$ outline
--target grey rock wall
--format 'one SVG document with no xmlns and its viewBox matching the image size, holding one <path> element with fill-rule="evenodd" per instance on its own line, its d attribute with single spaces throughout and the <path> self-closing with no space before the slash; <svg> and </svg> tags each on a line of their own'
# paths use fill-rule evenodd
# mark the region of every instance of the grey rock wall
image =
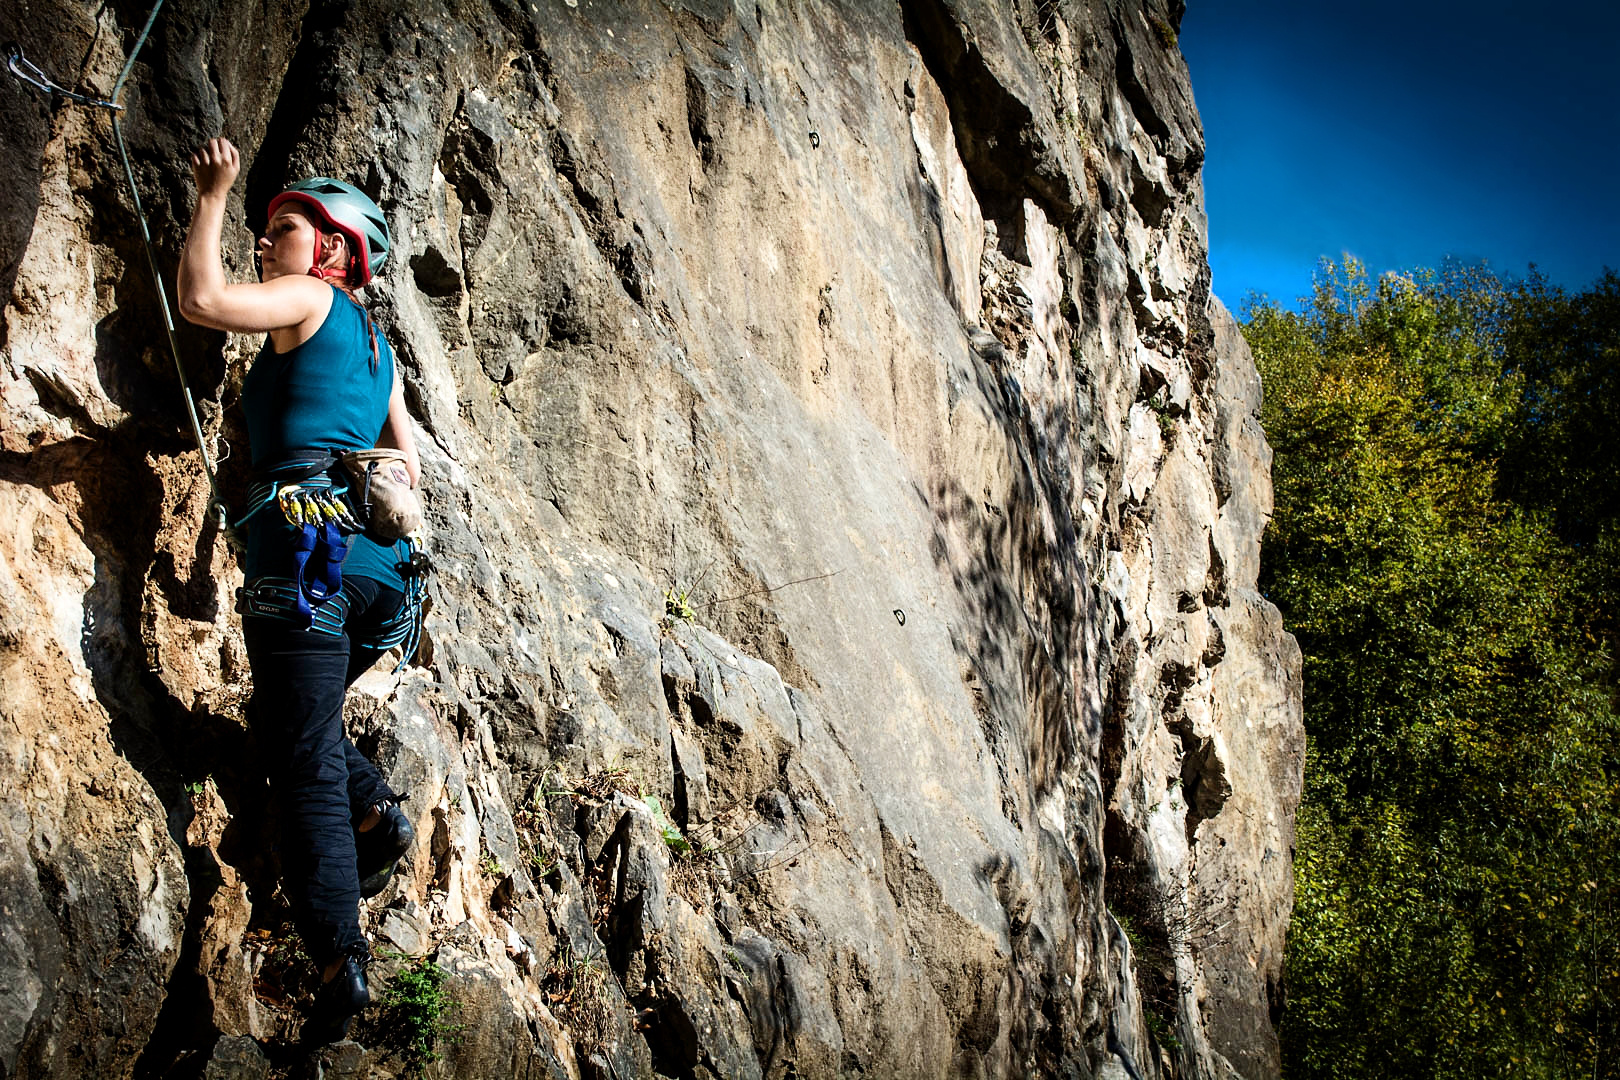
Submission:
<svg viewBox="0 0 1620 1080">
<path fill-rule="evenodd" d="M 355 178 L 389 212 L 397 252 L 371 294 L 408 375 L 437 565 L 422 651 L 398 676 L 378 668 L 350 696 L 351 730 L 403 790 L 422 842 L 407 872 L 364 910 L 380 984 L 411 957 L 433 956 L 460 1006 L 436 1068 L 446 1077 L 1277 1076 L 1275 1032 L 1303 746 L 1297 648 L 1254 586 L 1271 489 L 1253 360 L 1210 288 L 1200 181 L 1203 141 L 1175 34 L 1180 6 L 1146 2 L 715 2 L 213 3 L 167 3 L 127 88 L 126 137 L 169 274 L 190 213 L 185 152 L 216 132 L 238 142 L 246 168 L 227 222 L 227 268 L 245 278 L 264 202 L 288 180 L 314 172 Z M 297 1015 L 310 981 L 278 895 L 268 796 L 240 718 L 250 684 L 231 601 L 241 573 L 215 530 L 105 115 L 44 100 L 1 79 L 0 396 L 0 687 L 0 1077 L 298 1075 Z M 108 92 L 145 11 L 51 2 L 0 14 L 0 32 L 58 78 Z M 181 328 L 188 371 L 231 492 L 246 481 L 237 387 L 258 342 Z M 316 1064 L 327 1077 L 408 1073 L 397 1010 L 381 1008 Z"/>
</svg>

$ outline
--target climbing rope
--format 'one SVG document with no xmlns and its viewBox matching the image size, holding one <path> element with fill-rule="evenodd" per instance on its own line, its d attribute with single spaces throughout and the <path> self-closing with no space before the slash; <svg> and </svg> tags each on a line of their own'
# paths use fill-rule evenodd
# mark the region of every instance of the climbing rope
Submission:
<svg viewBox="0 0 1620 1080">
<path fill-rule="evenodd" d="M 64 88 L 26 58 L 18 44 L 6 46 L 6 67 L 17 78 L 41 91 L 78 105 L 106 109 L 112 114 L 111 123 L 157 293 L 169 345 L 194 436 L 201 454 L 210 490 L 210 510 L 227 539 L 235 542 L 227 505 L 219 490 L 214 461 L 209 451 L 182 362 L 168 298 L 119 119 L 125 107 L 118 101 L 139 54 L 149 36 L 164 1 L 156 1 L 116 81 L 110 99 L 100 99 Z"/>
</svg>

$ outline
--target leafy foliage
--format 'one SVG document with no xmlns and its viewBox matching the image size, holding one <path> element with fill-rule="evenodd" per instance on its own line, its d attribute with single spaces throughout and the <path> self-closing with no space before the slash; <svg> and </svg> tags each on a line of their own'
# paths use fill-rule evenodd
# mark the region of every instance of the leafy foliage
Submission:
<svg viewBox="0 0 1620 1080">
<path fill-rule="evenodd" d="M 454 1040 L 461 1030 L 461 1025 L 450 1021 L 448 1016 L 458 1005 L 445 986 L 446 973 L 431 957 L 423 956 L 408 961 L 387 981 L 382 994 L 384 1021 L 392 1037 L 391 1042 L 399 1048 L 406 1064 L 408 1076 L 420 1076 L 427 1065 L 438 1059 L 437 1049 L 440 1039 Z"/>
<path fill-rule="evenodd" d="M 609 987 L 614 976 L 600 956 L 578 956 L 566 942 L 561 944 L 543 980 L 543 987 L 553 1010 L 574 1036 L 577 1050 L 585 1058 L 604 1044 L 612 1027 L 613 993 Z"/>
<path fill-rule="evenodd" d="M 692 853 L 692 846 L 675 824 L 671 822 L 664 812 L 661 801 L 652 793 L 643 793 L 641 797 L 667 846 L 674 855 L 686 855 Z"/>
<path fill-rule="evenodd" d="M 1267 533 L 1262 587 L 1279 606 L 1304 651 L 1308 761 L 1297 835 L 1295 914 L 1287 953 L 1289 998 L 1282 1031 L 1288 1075 L 1297 1077 L 1617 1075 L 1620 991 L 1620 759 L 1611 650 L 1616 602 L 1601 536 L 1614 536 L 1612 507 L 1589 523 L 1595 503 L 1612 498 L 1620 445 L 1592 437 L 1602 411 L 1585 388 L 1614 376 L 1615 279 L 1576 299 L 1538 282 L 1511 287 L 1478 270 L 1368 280 L 1360 265 L 1324 266 L 1312 304 L 1301 314 L 1264 304 L 1249 309 L 1244 330 L 1266 380 L 1265 424 L 1274 449 L 1275 514 Z M 1576 484 L 1552 482 L 1579 458 Z"/>
<path fill-rule="evenodd" d="M 1578 602 L 1590 620 L 1592 633 L 1607 643 L 1612 660 L 1620 633 L 1613 598 L 1620 594 L 1620 398 L 1620 276 L 1610 271 L 1591 289 L 1573 296 L 1534 281 L 1514 295 L 1502 335 L 1503 359 L 1524 385 L 1517 422 L 1502 470 L 1502 489 L 1515 501 L 1547 512 L 1560 539 L 1583 554 L 1577 565 Z"/>
</svg>

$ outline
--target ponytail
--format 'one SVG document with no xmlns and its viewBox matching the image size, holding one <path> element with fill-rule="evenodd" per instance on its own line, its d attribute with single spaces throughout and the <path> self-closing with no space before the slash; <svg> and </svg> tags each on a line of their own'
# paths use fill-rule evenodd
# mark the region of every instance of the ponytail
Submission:
<svg viewBox="0 0 1620 1080">
<path fill-rule="evenodd" d="M 357 296 L 355 278 L 361 274 L 360 264 L 350 238 L 340 233 L 344 241 L 344 249 L 348 256 L 346 269 L 334 267 L 328 268 L 320 265 L 320 250 L 324 234 L 319 224 L 314 222 L 316 235 L 316 262 L 309 271 L 310 275 L 327 281 L 342 292 L 359 310 L 369 336 L 371 349 L 370 371 L 374 376 L 380 362 L 380 352 L 375 325 L 367 309 Z"/>
<path fill-rule="evenodd" d="M 364 325 L 369 335 L 371 349 L 370 372 L 375 375 L 380 361 L 380 351 L 375 324 L 367 309 L 357 296 L 354 287 L 347 279 L 332 282 L 359 310 Z"/>
</svg>

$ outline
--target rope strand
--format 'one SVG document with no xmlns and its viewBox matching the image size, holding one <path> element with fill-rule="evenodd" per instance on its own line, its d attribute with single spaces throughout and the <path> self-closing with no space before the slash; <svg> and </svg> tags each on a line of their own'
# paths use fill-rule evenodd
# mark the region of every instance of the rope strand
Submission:
<svg viewBox="0 0 1620 1080">
<path fill-rule="evenodd" d="M 213 465 L 180 356 L 175 327 L 155 250 L 152 241 L 119 121 L 115 114 L 112 125 L 132 197 L 160 306 L 167 337 L 191 425 L 203 462 L 211 493 L 210 509 L 217 515 L 222 527 L 229 521 L 224 502 L 219 491 Z"/>
<path fill-rule="evenodd" d="M 126 81 L 131 72 L 140 51 L 149 36 L 164 0 L 156 0 L 143 28 L 138 37 L 115 84 L 112 96 L 113 101 L 118 101 Z"/>
<path fill-rule="evenodd" d="M 140 229 L 160 307 L 170 351 L 175 366 L 192 431 L 202 458 L 210 492 L 210 508 L 227 540 L 235 544 L 235 535 L 230 523 L 228 508 L 219 490 L 214 461 L 210 454 L 181 358 L 173 319 L 161 271 L 118 116 L 124 109 L 119 99 L 140 53 L 152 30 L 164 0 L 156 0 L 138 36 L 116 81 L 111 99 L 103 100 L 65 89 L 26 58 L 19 45 L 11 44 L 6 47 L 6 67 L 18 79 L 46 93 L 80 105 L 106 109 L 112 112 L 112 128 Z"/>
</svg>

